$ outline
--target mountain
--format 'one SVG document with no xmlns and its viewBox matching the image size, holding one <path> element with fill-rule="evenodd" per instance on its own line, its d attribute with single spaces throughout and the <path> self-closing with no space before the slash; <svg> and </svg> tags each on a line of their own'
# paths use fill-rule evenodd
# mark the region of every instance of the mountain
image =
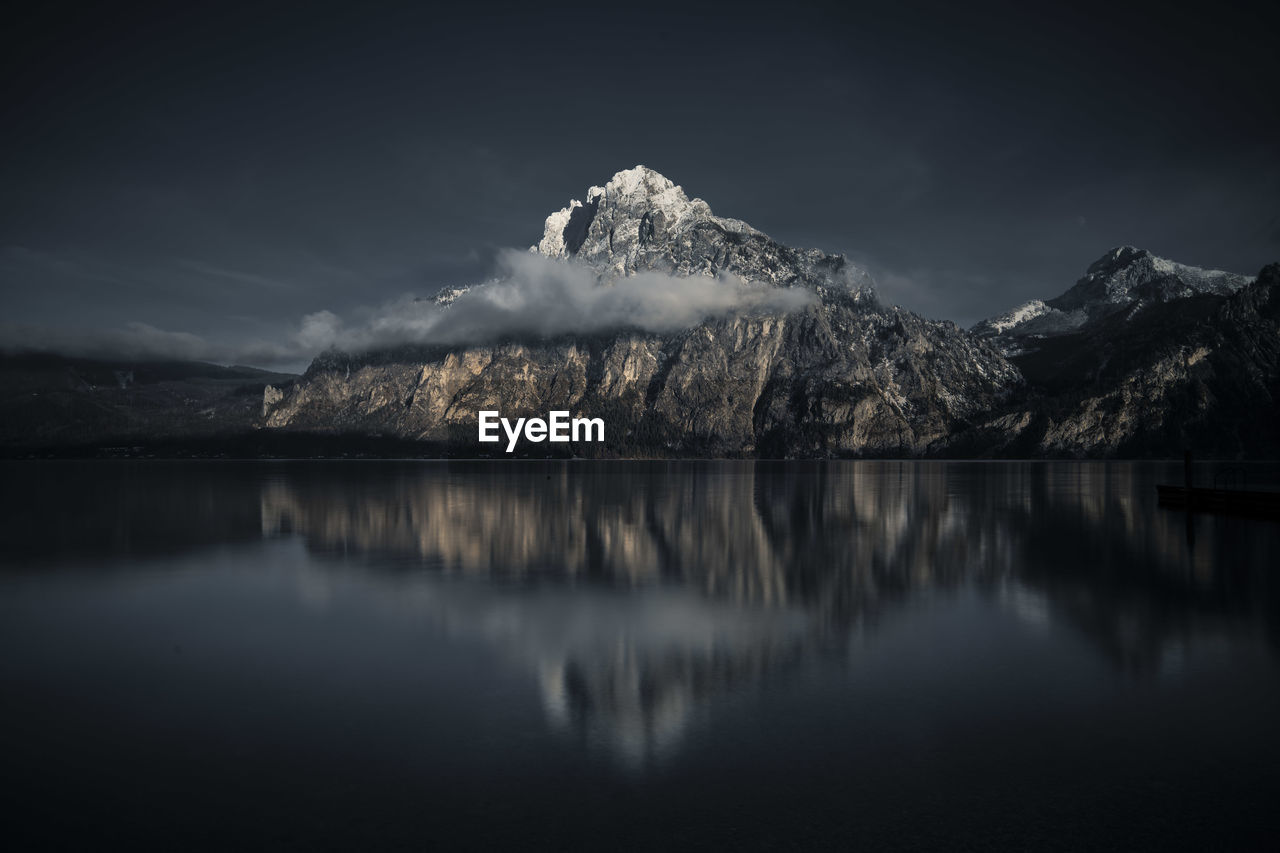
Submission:
<svg viewBox="0 0 1280 853">
<path fill-rule="evenodd" d="M 934 322 L 877 301 L 869 276 L 840 255 L 783 246 L 742 221 L 714 216 L 709 206 L 653 170 L 637 165 L 546 218 L 542 238 L 531 252 L 592 270 L 602 288 L 643 272 L 689 277 L 729 275 L 770 287 L 802 288 L 810 304 L 796 311 L 745 310 L 712 317 L 672 333 L 654 333 L 627 329 L 459 346 L 419 346 L 360 353 L 328 352 L 314 362 L 302 380 L 270 405 L 266 425 L 273 428 L 370 432 L 486 450 L 476 441 L 478 411 L 495 410 L 512 419 L 560 410 L 605 420 L 604 445 L 573 444 L 569 451 L 586 456 L 737 456 L 916 455 L 943 447 L 951 436 L 992 410 L 1022 383 L 1018 372 L 990 345 L 948 322 Z M 454 290 L 437 300 L 441 311 L 456 311 L 467 291 Z M 555 446 L 523 444 L 520 449 L 544 455 Z"/>
<path fill-rule="evenodd" d="M 1031 302 L 965 330 L 880 302 L 869 275 L 838 254 L 784 246 L 745 222 L 721 216 L 653 169 L 637 165 L 547 216 L 537 243 L 504 268 L 506 278 L 445 289 L 410 306 L 408 343 L 370 344 L 319 354 L 302 377 L 189 363 L 133 364 L 27 354 L 0 357 L 0 451 L 38 456 L 59 448 L 139 455 L 428 455 L 508 457 L 506 441 L 479 443 L 479 412 L 495 411 L 512 422 L 561 410 L 605 423 L 604 442 L 517 442 L 514 456 L 718 457 L 952 456 L 957 457 L 1171 457 L 1184 451 L 1227 458 L 1280 458 L 1280 265 L 1265 267 L 1257 277 L 1187 266 L 1127 245 L 1105 253 L 1061 296 Z"/>
<path fill-rule="evenodd" d="M 75 358 L 48 353 L 0 353 L 0 445 L 11 449 L 71 446 L 104 442 L 134 443 L 141 440 L 206 438 L 251 430 L 260 417 L 265 388 L 288 385 L 296 376 L 248 367 L 227 367 L 199 362 L 118 360 Z"/>
<path fill-rule="evenodd" d="M 689 199 L 682 188 L 655 171 L 641 165 L 618 173 L 605 185 L 588 188 L 585 203 L 573 199 L 567 207 L 547 217 L 541 241 L 530 250 L 548 257 L 570 259 L 591 265 L 610 277 L 653 271 L 687 275 L 713 275 L 726 270 L 747 279 L 779 286 L 802 285 L 821 291 L 830 287 L 849 292 L 854 301 L 875 301 L 871 278 L 866 272 L 849 264 L 843 256 L 826 254 L 816 249 L 794 249 L 777 243 L 743 221 L 713 216 L 708 204 L 700 199 Z"/>
<path fill-rule="evenodd" d="M 977 428 L 952 439 L 958 453 L 1045 456 L 1176 456 L 1184 449 L 1221 457 L 1276 457 L 1280 449 L 1280 265 L 1266 266 L 1256 278 L 1185 266 L 1127 247 L 1113 250 L 1090 266 L 1086 276 L 1058 298 L 1029 305 L 976 325 L 974 335 L 995 344 L 1022 373 L 1026 384 L 1002 409 Z"/>
<path fill-rule="evenodd" d="M 1228 296 L 1246 286 L 1252 279 L 1246 276 L 1215 270 L 1206 270 L 1159 258 L 1145 250 L 1126 246 L 1113 249 L 1092 264 L 1084 276 L 1071 288 L 1056 298 L 1046 301 L 1032 300 L 1002 315 L 981 322 L 972 329 L 976 335 L 991 342 L 1007 356 L 1036 350 L 1042 340 L 1092 330 L 1114 317 L 1121 316 L 1127 321 L 1138 318 L 1142 311 L 1152 306 L 1201 295 Z"/>
</svg>

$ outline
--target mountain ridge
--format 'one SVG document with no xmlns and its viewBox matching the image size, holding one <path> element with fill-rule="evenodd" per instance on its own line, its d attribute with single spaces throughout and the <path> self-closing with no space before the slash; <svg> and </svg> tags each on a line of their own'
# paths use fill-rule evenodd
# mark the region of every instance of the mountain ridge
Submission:
<svg viewBox="0 0 1280 853">
<path fill-rule="evenodd" d="M 1255 277 L 1188 266 L 1131 246 L 1114 247 L 1093 263 L 1076 283 L 1054 298 L 1033 301 L 967 329 L 880 302 L 870 276 L 841 255 L 782 245 L 743 221 L 722 217 L 657 171 L 639 166 L 622 171 L 545 218 L 539 241 L 506 268 L 511 278 L 446 289 L 412 309 L 429 311 L 431 321 L 416 328 L 446 331 L 445 338 L 348 350 L 332 348 L 315 357 L 303 376 L 273 383 L 265 374 L 224 397 L 224 390 L 200 390 L 202 404 L 184 387 L 140 397 L 121 388 L 113 408 L 101 409 L 102 393 L 89 388 L 27 388 L 2 401 L 19 427 L 0 442 L 28 446 L 64 440 L 106 441 L 108 426 L 133 438 L 146 434 L 215 440 L 228 429 L 280 438 L 318 435 L 320 452 L 368 438 L 400 455 L 413 446 L 433 455 L 506 456 L 478 442 L 478 412 L 495 410 L 514 420 L 562 409 L 607 423 L 603 444 L 521 445 L 520 454 L 611 457 L 1135 457 L 1180 455 L 1183 449 L 1224 457 L 1280 457 L 1280 265 L 1267 266 Z M 476 328 L 476 305 L 519 316 L 520 274 L 572 280 L 543 293 L 537 310 L 558 310 L 556 300 L 615 295 L 605 321 L 574 332 L 583 307 L 562 312 L 574 322 L 515 325 L 479 340 L 457 330 Z M 633 300 L 692 300 L 700 320 L 649 327 L 628 321 Z M 70 426 L 55 423 L 58 411 L 84 421 Z M 740 299 L 742 294 L 763 292 L 779 299 Z M 251 401 L 241 388 L 260 389 Z"/>
<path fill-rule="evenodd" d="M 973 333 L 992 342 L 1005 356 L 1022 354 L 1043 338 L 1075 333 L 1118 312 L 1127 310 L 1131 316 L 1151 305 L 1201 294 L 1227 296 L 1238 291 L 1255 279 L 1249 276 L 1191 266 L 1159 257 L 1147 250 L 1128 245 L 1111 249 L 1089 265 L 1084 276 L 1062 294 L 1048 300 L 1034 299 L 1004 313 L 981 321 L 972 327 Z"/>
</svg>

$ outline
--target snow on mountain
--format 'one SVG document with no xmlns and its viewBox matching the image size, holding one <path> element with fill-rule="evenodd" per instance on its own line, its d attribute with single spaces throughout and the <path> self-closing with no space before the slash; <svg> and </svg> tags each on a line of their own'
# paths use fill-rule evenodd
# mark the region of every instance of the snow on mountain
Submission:
<svg viewBox="0 0 1280 853">
<path fill-rule="evenodd" d="M 1123 311 L 1130 320 L 1148 306 L 1198 295 L 1229 296 L 1254 281 L 1252 277 L 1223 271 L 1202 269 L 1157 257 L 1148 251 L 1123 245 L 1109 251 L 1091 265 L 1074 286 L 1059 296 L 1046 301 L 1034 300 L 1005 313 L 976 324 L 972 331 L 980 337 L 988 340 L 1008 357 L 1034 349 L 1039 339 L 1077 332 Z"/>
<path fill-rule="evenodd" d="M 856 298 L 874 302 L 874 290 L 869 273 L 850 264 L 844 256 L 813 249 L 794 249 L 780 244 L 741 220 L 717 216 L 703 199 L 688 197 L 683 188 L 653 169 L 641 165 L 616 173 L 604 186 L 590 186 L 583 201 L 575 199 L 546 218 L 542 239 L 529 250 L 552 258 L 571 258 L 596 268 L 609 278 L 648 270 L 683 275 L 718 275 L 727 271 L 748 280 L 783 286 L 835 287 L 852 292 Z"/>
</svg>

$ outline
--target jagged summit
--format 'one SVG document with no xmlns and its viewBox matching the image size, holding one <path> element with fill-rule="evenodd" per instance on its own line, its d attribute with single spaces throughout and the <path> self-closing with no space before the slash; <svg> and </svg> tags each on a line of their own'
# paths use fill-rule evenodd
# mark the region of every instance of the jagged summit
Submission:
<svg viewBox="0 0 1280 853">
<path fill-rule="evenodd" d="M 1113 248 L 1091 264 L 1075 285 L 1057 297 L 1049 300 L 1033 300 L 1005 313 L 976 324 L 972 331 L 981 337 L 990 339 L 1006 356 L 1026 352 L 1034 340 L 1076 332 L 1123 311 L 1131 318 L 1148 306 L 1202 294 L 1228 296 L 1248 285 L 1253 277 L 1217 270 L 1209 270 L 1178 263 L 1157 256 L 1147 250 L 1128 245 Z"/>
<path fill-rule="evenodd" d="M 570 258 L 595 266 L 608 275 L 616 276 L 651 270 L 687 275 L 732 273 L 747 279 L 782 286 L 838 287 L 851 290 L 861 298 L 873 299 L 872 281 L 867 273 L 850 265 L 842 255 L 782 246 L 742 220 L 716 216 L 701 198 L 690 199 L 683 188 L 652 168 L 640 165 L 616 173 L 604 186 L 589 187 L 584 200 L 575 200 L 546 218 L 542 240 L 530 250 L 552 258 Z"/>
<path fill-rule="evenodd" d="M 625 243 L 641 246 L 663 242 L 696 222 L 714 221 L 736 231 L 755 234 L 760 233 L 743 222 L 715 217 L 706 202 L 700 199 L 690 200 L 682 188 L 660 173 L 643 165 L 617 172 L 604 186 L 592 186 L 587 190 L 585 202 L 572 198 L 568 206 L 546 217 L 543 237 L 534 250 L 551 257 L 573 257 L 596 258 L 603 251 L 610 255 L 618 254 Z"/>
<path fill-rule="evenodd" d="M 1110 274 L 1146 257 L 1155 257 L 1150 251 L 1130 245 L 1123 245 L 1111 249 L 1089 265 L 1085 276 Z"/>
<path fill-rule="evenodd" d="M 1050 307 L 1065 311 L 1088 309 L 1096 303 L 1121 305 L 1143 300 L 1163 302 L 1200 293 L 1208 293 L 1225 296 L 1237 291 L 1252 281 L 1252 277 L 1216 270 L 1209 270 L 1182 264 L 1158 257 L 1147 250 L 1129 246 L 1120 246 L 1112 249 L 1088 267 L 1084 277 L 1062 295 L 1047 302 Z"/>
</svg>

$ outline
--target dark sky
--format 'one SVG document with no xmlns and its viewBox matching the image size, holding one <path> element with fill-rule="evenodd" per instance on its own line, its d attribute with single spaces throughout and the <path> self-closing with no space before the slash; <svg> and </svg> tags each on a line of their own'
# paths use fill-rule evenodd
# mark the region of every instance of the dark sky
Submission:
<svg viewBox="0 0 1280 853">
<path fill-rule="evenodd" d="M 1058 295 L 1112 245 L 1135 244 L 1182 262 L 1249 273 L 1280 257 L 1280 78 L 1274 14 L 1213 3 L 1193 12 L 1112 4 L 1046 10 L 1027 4 L 724 5 L 715 10 L 690 4 L 463 4 L 463 9 L 260 4 L 175 4 L 153 10 L 51 5 L 9 15 L 3 34 L 3 115 L 0 120 L 0 281 L 5 335 L 72 342 L 119 330 L 206 345 L 208 358 L 266 360 L 245 345 L 293 336 L 303 316 L 323 310 L 357 318 L 360 307 L 484 278 L 498 249 L 537 242 L 545 215 L 637 162 L 658 169 L 723 215 L 744 219 L 782 242 L 844 252 L 873 272 L 885 300 L 966 325 L 1030 298 Z"/>
</svg>

